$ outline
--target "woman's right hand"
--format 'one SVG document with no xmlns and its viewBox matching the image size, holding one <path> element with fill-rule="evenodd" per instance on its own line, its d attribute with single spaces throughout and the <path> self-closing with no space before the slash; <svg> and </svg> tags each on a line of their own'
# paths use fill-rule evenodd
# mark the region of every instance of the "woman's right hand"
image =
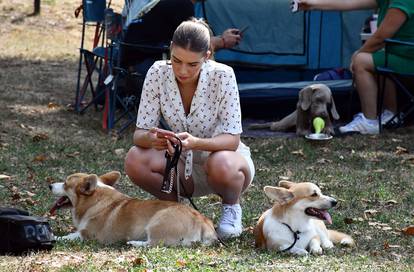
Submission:
<svg viewBox="0 0 414 272">
<path fill-rule="evenodd" d="M 168 141 L 175 136 L 175 133 L 171 131 L 165 130 L 158 128 L 154 127 L 148 130 L 148 136 L 151 142 L 151 147 L 157 150 L 164 150 L 169 149 Z"/>
</svg>

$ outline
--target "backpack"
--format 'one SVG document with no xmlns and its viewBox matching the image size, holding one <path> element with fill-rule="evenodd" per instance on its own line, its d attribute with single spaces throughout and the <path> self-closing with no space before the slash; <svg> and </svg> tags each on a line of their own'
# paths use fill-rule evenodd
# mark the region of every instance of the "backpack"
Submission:
<svg viewBox="0 0 414 272">
<path fill-rule="evenodd" d="M 328 70 L 323 72 L 316 75 L 315 76 L 313 80 L 316 81 L 338 80 L 345 79 L 352 79 L 352 74 L 348 69 L 342 68 L 336 68 L 334 69 Z"/>
<path fill-rule="evenodd" d="M 31 216 L 28 212 L 14 208 L 0 207 L 0 254 L 21 254 L 33 250 L 49 250 L 53 248 L 55 242 L 55 238 L 46 218 L 35 216 Z"/>
</svg>

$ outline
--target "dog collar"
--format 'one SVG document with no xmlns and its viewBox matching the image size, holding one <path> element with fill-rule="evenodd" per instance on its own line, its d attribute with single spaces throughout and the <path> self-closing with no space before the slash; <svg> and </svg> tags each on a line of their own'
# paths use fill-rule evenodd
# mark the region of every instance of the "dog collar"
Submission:
<svg viewBox="0 0 414 272">
<path fill-rule="evenodd" d="M 294 247 L 296 243 L 300 238 L 299 239 L 299 234 L 302 232 L 298 231 L 293 231 L 293 230 L 288 224 L 284 223 L 281 224 L 285 225 L 293 234 L 294 240 L 292 244 L 288 247 L 282 250 L 282 252 L 288 251 L 289 250 Z"/>
</svg>

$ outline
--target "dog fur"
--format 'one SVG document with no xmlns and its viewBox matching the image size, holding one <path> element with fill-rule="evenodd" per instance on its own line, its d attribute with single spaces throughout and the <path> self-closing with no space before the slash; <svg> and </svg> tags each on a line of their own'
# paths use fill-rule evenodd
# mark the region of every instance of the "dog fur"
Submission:
<svg viewBox="0 0 414 272">
<path fill-rule="evenodd" d="M 294 235 L 292 231 L 299 231 L 297 243 L 287 252 L 298 255 L 305 255 L 309 253 L 316 254 L 322 254 L 323 249 L 329 249 L 333 247 L 333 243 L 340 243 L 341 245 L 354 246 L 354 241 L 349 235 L 335 231 L 327 229 L 322 219 L 332 224 L 331 218 L 326 210 L 335 206 L 337 202 L 334 198 L 322 194 L 320 189 L 315 184 L 307 182 L 303 183 L 295 183 L 288 181 L 279 181 L 279 187 L 274 187 L 268 186 L 264 187 L 265 194 L 272 200 L 276 202 L 272 208 L 263 213 L 259 219 L 254 231 L 255 237 L 255 245 L 259 248 L 282 251 L 290 247 L 295 241 Z M 288 226 L 283 224 L 290 225 L 291 231 Z"/>
<path fill-rule="evenodd" d="M 176 202 L 156 200 L 141 200 L 132 198 L 114 189 L 112 185 L 118 181 L 122 175 L 118 172 L 113 171 L 99 177 L 94 174 L 77 173 L 68 176 L 65 182 L 51 184 L 50 188 L 53 194 L 60 197 L 53 209 L 67 206 L 71 208 L 72 219 L 77 231 L 61 238 L 70 240 L 77 239 L 95 239 L 101 243 L 108 244 L 120 241 L 125 241 L 132 246 L 164 245 L 168 246 L 181 245 L 188 246 L 195 242 L 208 245 L 218 240 L 212 221 L 197 211 L 185 205 Z"/>
<path fill-rule="evenodd" d="M 262 129 L 269 128 L 273 131 L 286 131 L 292 129 L 296 126 L 296 135 L 303 136 L 312 133 L 312 122 L 315 117 L 321 117 L 325 122 L 325 127 L 322 132 L 331 135 L 335 134 L 331 118 L 338 120 L 339 118 L 330 88 L 324 84 L 313 84 L 302 89 L 299 93 L 299 99 L 297 105 L 296 110 L 281 120 L 276 122 L 272 122 L 257 124 L 253 124 L 248 127 L 251 129 Z"/>
</svg>

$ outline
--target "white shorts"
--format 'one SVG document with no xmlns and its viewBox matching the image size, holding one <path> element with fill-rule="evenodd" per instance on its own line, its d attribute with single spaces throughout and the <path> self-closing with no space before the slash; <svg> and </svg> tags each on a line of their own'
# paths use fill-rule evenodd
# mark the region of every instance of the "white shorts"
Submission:
<svg viewBox="0 0 414 272">
<path fill-rule="evenodd" d="M 206 172 L 203 167 L 207 159 L 211 152 L 201 151 L 193 151 L 193 160 L 192 177 L 194 185 L 194 191 L 192 196 L 196 197 L 211 194 L 215 193 L 208 184 L 207 180 L 207 176 Z M 254 164 L 251 158 L 250 148 L 244 145 L 241 141 L 238 148 L 236 151 L 244 157 L 248 165 L 250 173 L 250 177 L 249 186 L 253 180 L 255 173 L 255 169 Z"/>
</svg>

